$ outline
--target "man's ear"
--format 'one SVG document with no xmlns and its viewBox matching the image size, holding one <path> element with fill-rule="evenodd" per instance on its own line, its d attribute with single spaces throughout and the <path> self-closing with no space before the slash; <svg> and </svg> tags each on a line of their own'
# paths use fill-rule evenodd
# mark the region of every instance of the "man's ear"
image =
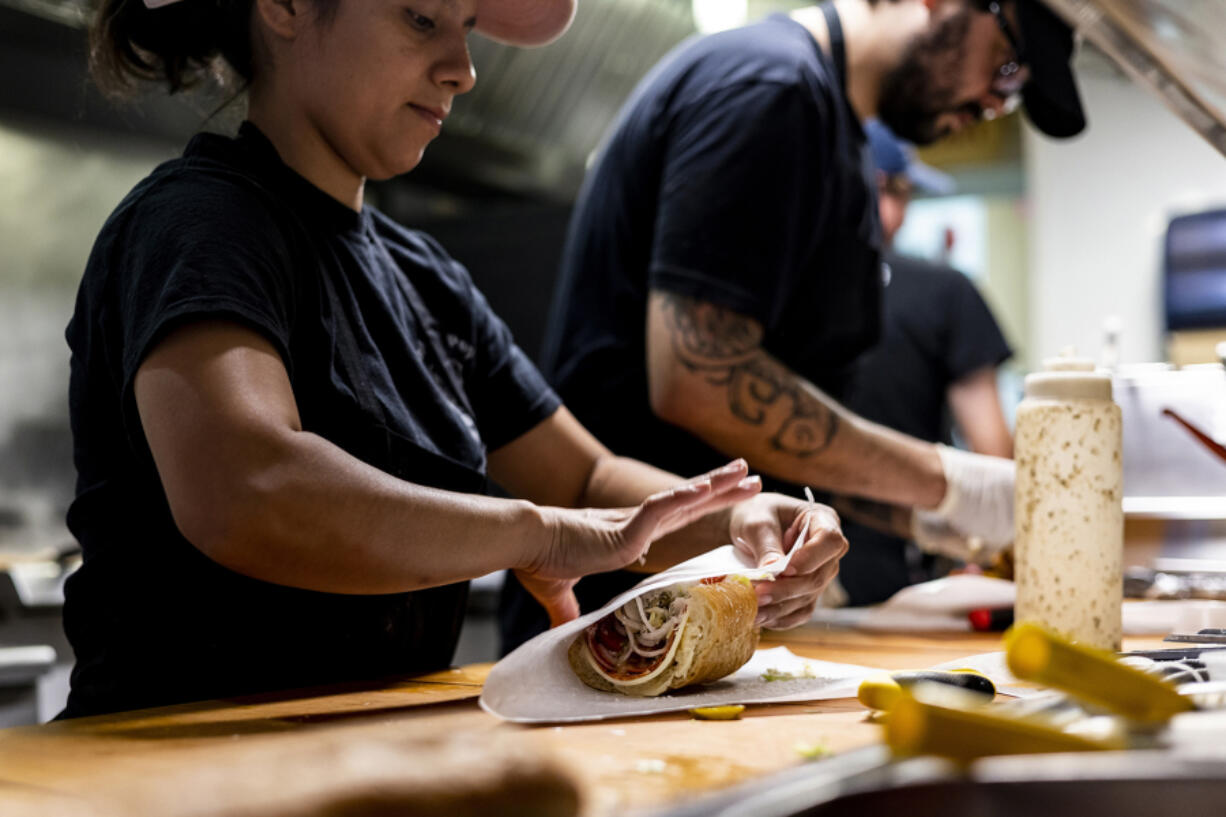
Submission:
<svg viewBox="0 0 1226 817">
<path fill-rule="evenodd" d="M 299 35 L 306 22 L 305 5 L 305 0 L 255 0 L 257 14 L 270 33 L 285 39 L 294 39 Z"/>
</svg>

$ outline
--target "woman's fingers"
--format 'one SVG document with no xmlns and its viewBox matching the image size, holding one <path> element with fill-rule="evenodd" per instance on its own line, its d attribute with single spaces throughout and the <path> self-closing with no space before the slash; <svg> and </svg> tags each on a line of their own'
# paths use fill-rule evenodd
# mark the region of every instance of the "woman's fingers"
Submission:
<svg viewBox="0 0 1226 817">
<path fill-rule="evenodd" d="M 839 561 L 849 548 L 838 524 L 837 516 L 825 506 L 815 506 L 796 517 L 785 536 L 785 542 L 789 548 L 808 520 L 808 530 L 805 541 L 793 550 L 788 566 L 774 581 L 765 581 L 754 583 L 760 607 L 800 598 L 811 597 L 816 598 L 837 572 Z"/>
<path fill-rule="evenodd" d="M 630 524 L 628 532 L 633 539 L 643 536 L 653 539 L 683 527 L 706 514 L 743 500 L 757 493 L 761 487 L 760 478 L 746 479 L 747 466 L 744 460 L 737 460 L 695 479 L 649 497 L 642 503 Z"/>
<path fill-rule="evenodd" d="M 839 564 L 836 560 L 827 563 L 813 573 L 790 579 L 779 578 L 772 582 L 760 582 L 755 587 L 759 604 L 758 623 L 779 629 L 778 622 L 790 616 L 798 610 L 806 609 L 811 613 L 822 593 L 838 573 Z"/>
<path fill-rule="evenodd" d="M 832 578 L 837 575 L 838 562 L 831 562 L 809 574 L 792 578 L 777 578 L 773 581 L 756 582 L 755 589 L 758 599 L 759 606 L 777 604 L 801 598 L 810 598 L 819 595 Z"/>
<path fill-rule="evenodd" d="M 621 557 L 627 562 L 642 558 L 651 542 L 670 530 L 665 527 L 665 522 L 688 507 L 696 506 L 711 494 L 711 482 L 702 481 L 679 485 L 651 496 L 642 502 L 624 525 L 619 536 Z"/>
<path fill-rule="evenodd" d="M 774 627 L 778 621 L 800 610 L 816 604 L 816 598 L 807 597 L 798 599 L 793 599 L 776 604 L 772 604 L 759 608 L 755 621 L 760 626 Z"/>
<path fill-rule="evenodd" d="M 759 619 L 761 626 L 769 629 L 780 630 L 793 628 L 809 621 L 816 607 L 817 600 L 813 599 L 804 603 L 798 603 L 786 609 L 782 607 L 778 610 L 759 611 Z"/>
<path fill-rule="evenodd" d="M 754 476 L 745 478 L 736 484 L 717 493 L 713 487 L 712 493 L 702 500 L 677 511 L 663 520 L 658 536 L 680 529 L 710 513 L 750 499 L 761 491 L 762 485 L 760 477 Z"/>
<path fill-rule="evenodd" d="M 521 583 L 546 610 L 550 619 L 550 627 L 556 627 L 579 616 L 580 608 L 573 590 L 576 580 L 572 579 L 554 579 L 546 578 L 524 571 L 516 570 L 516 574 Z"/>
<path fill-rule="evenodd" d="M 689 481 L 709 480 L 717 484 L 726 483 L 723 487 L 727 484 L 733 484 L 748 475 L 748 465 L 744 459 L 738 458 L 694 478 Z"/>
<path fill-rule="evenodd" d="M 760 491 L 760 477 L 748 477 L 748 466 L 744 459 L 737 459 L 727 464 L 688 481 L 683 484 L 692 484 L 705 483 L 710 485 L 710 492 L 702 503 L 689 505 L 676 509 L 675 514 L 684 516 L 684 518 L 669 516 L 662 521 L 669 526 L 669 531 L 677 529 L 714 510 L 743 500 Z"/>
<path fill-rule="evenodd" d="M 736 459 L 695 479 L 708 480 L 712 483 L 714 493 L 720 493 L 728 489 L 733 488 L 742 480 L 748 476 L 748 465 L 744 459 Z"/>
<path fill-rule="evenodd" d="M 730 530 L 734 545 L 752 558 L 757 565 L 764 567 L 783 558 L 786 552 L 784 546 L 778 510 L 772 498 L 768 496 L 761 502 L 748 503 L 737 510 L 731 523 Z"/>
<path fill-rule="evenodd" d="M 795 551 L 788 566 L 781 575 L 785 578 L 810 574 L 832 560 L 837 562 L 847 552 L 848 544 L 839 526 L 837 517 L 832 510 L 823 506 L 818 506 L 807 512 L 809 524 L 806 540 Z M 788 530 L 787 541 L 793 540 L 799 531 Z M 804 524 L 799 517 L 791 528 L 796 528 L 797 523 Z"/>
</svg>

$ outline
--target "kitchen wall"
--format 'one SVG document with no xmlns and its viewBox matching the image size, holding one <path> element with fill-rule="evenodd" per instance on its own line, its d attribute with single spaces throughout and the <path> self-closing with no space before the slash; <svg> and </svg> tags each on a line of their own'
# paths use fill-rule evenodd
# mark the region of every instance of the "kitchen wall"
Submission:
<svg viewBox="0 0 1226 817">
<path fill-rule="evenodd" d="M 982 292 L 1015 353 L 1008 365 L 1010 369 L 1017 371 L 1030 370 L 1032 363 L 1029 329 L 1030 324 L 1027 271 L 1027 226 L 1023 200 L 1016 196 L 994 195 L 985 197 L 986 229 L 988 238 L 986 245 L 986 278 L 979 282 Z"/>
<path fill-rule="evenodd" d="M 73 309 L 77 285 L 96 234 L 116 204 L 152 167 L 175 152 L 174 146 L 140 138 L 118 137 L 0 109 L 0 560 L 69 548 L 73 541 L 63 521 L 74 483 L 67 405 L 69 351 L 62 335 Z M 49 644 L 58 651 L 56 666 L 39 681 L 38 718 L 45 721 L 59 711 L 66 696 L 72 656 L 53 610 L 26 611 L 7 607 L 11 590 L 0 618 L 0 641 L 6 645 Z M 0 717 L 13 716 L 7 703 Z"/>
<path fill-rule="evenodd" d="M 73 475 L 67 415 L 68 350 L 62 334 L 72 312 L 76 288 L 95 236 L 108 214 L 138 179 L 174 151 L 157 143 L 131 139 L 114 139 L 28 118 L 0 115 L 0 286 L 0 548 L 7 552 L 59 547 L 69 541 L 62 518 L 71 495 Z"/>
<path fill-rule="evenodd" d="M 1161 282 L 1161 249 L 1167 219 L 1178 214 L 1226 205 L 1226 160 L 1150 94 L 1090 55 L 1079 60 L 1078 69 L 1089 122 L 1088 131 L 1067 144 L 1048 140 L 1027 127 L 1024 142 L 1026 185 L 1029 201 L 1029 348 L 1035 364 L 1070 344 L 1097 358 L 1101 346 L 1103 319 L 1118 314 L 1123 324 L 1121 359 L 1126 364 L 1164 359 Z"/>
</svg>

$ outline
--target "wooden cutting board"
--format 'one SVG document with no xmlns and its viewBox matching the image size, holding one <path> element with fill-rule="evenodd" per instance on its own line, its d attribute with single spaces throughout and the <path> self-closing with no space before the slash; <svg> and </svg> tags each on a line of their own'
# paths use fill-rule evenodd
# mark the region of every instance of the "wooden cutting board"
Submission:
<svg viewBox="0 0 1226 817">
<path fill-rule="evenodd" d="M 637 808 L 661 807 L 805 762 L 802 752 L 818 747 L 838 753 L 880 741 L 880 728 L 854 699 L 749 707 L 741 721 L 695 721 L 685 713 L 560 726 L 527 726 L 504 723 L 480 710 L 475 701 L 490 665 L 479 665 L 411 679 L 162 708 L 0 731 L 0 814 L 5 814 L 6 792 L 18 799 L 39 791 L 70 801 L 106 790 L 118 798 L 148 778 L 174 779 L 195 769 L 211 780 L 246 779 L 271 774 L 280 758 L 300 754 L 317 759 L 312 747 L 400 745 L 406 740 L 464 740 L 509 746 L 510 756 L 554 757 L 580 786 L 583 817 L 605 817 Z M 953 635 L 891 635 L 838 632 L 806 627 L 764 642 L 763 647 L 785 645 L 800 655 L 892 669 L 918 668 L 999 648 L 999 636 Z"/>
<path fill-rule="evenodd" d="M 408 679 L 283 692 L 274 694 L 211 701 L 55 722 L 40 726 L 0 730 L 0 780 L 41 782 L 58 774 L 69 775 L 103 757 L 110 761 L 128 757 L 139 758 L 151 752 L 212 745 L 242 737 L 294 732 L 330 725 L 356 724 L 368 719 L 387 718 L 407 710 L 478 698 L 483 680 L 493 664 L 479 664 Z"/>
</svg>

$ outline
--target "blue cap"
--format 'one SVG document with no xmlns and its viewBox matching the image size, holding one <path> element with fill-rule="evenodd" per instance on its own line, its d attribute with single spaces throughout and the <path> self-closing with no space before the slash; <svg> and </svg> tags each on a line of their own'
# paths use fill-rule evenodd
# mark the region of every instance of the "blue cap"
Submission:
<svg viewBox="0 0 1226 817">
<path fill-rule="evenodd" d="M 865 131 L 868 137 L 875 166 L 888 176 L 905 175 L 916 190 L 937 195 L 946 195 L 955 191 L 956 185 L 952 176 L 916 160 L 911 146 L 898 139 L 889 128 L 878 120 L 872 119 L 865 123 Z"/>
</svg>

